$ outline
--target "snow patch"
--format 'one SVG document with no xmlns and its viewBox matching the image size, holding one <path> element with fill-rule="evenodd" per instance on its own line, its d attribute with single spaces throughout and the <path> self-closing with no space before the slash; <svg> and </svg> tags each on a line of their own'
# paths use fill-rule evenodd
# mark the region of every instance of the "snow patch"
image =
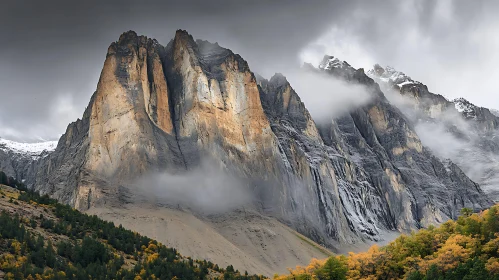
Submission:
<svg viewBox="0 0 499 280">
<path fill-rule="evenodd" d="M 366 74 L 370 77 L 376 80 L 389 84 L 396 85 L 400 88 L 406 85 L 417 84 L 421 84 L 421 83 L 412 79 L 407 75 L 402 72 L 395 70 L 393 67 L 387 66 L 383 68 L 377 64 L 373 68 L 369 70 Z"/>
<path fill-rule="evenodd" d="M 464 115 L 465 117 L 470 118 L 475 118 L 476 116 L 475 112 L 476 106 L 471 103 L 465 99 L 463 98 L 457 98 L 452 101 L 457 111 Z"/>
<path fill-rule="evenodd" d="M 401 89 L 404 85 L 414 84 L 414 82 L 410 81 L 404 81 L 404 82 L 397 84 Z"/>
<path fill-rule="evenodd" d="M 325 70 L 329 70 L 333 68 L 342 68 L 345 66 L 345 62 L 336 58 L 332 56 L 325 56 L 323 60 L 319 65 L 319 69 Z"/>
<path fill-rule="evenodd" d="M 39 157 L 44 152 L 51 152 L 55 150 L 57 146 L 58 141 L 50 141 L 34 143 L 22 143 L 0 138 L 0 150 L 8 152 L 10 151 L 14 153 L 29 156 L 35 159 Z"/>
</svg>

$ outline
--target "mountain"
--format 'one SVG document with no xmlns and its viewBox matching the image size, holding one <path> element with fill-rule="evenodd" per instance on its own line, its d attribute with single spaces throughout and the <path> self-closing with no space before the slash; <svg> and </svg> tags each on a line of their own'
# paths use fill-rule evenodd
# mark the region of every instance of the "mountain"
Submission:
<svg viewBox="0 0 499 280">
<path fill-rule="evenodd" d="M 429 91 L 425 84 L 415 81 L 405 74 L 390 67 L 383 68 L 376 64 L 367 74 L 380 83 L 392 103 L 397 104 L 415 125 L 416 131 L 422 139 L 424 145 L 430 148 L 432 152 L 444 160 L 450 159 L 458 165 L 468 177 L 479 184 L 488 195 L 495 201 L 499 200 L 499 140 L 497 136 L 499 131 L 499 118 L 489 109 L 476 106 L 463 98 L 459 98 L 450 101 L 441 95 L 435 94 Z"/>
<path fill-rule="evenodd" d="M 185 31 L 179 30 L 166 46 L 131 31 L 125 33 L 109 46 L 99 82 L 82 119 L 70 124 L 53 152 L 22 167 L 16 173 L 29 187 L 79 209 L 104 215 L 111 220 L 144 211 L 144 195 L 152 193 L 153 209 L 137 216 L 136 230 L 146 230 L 144 217 L 157 217 L 158 221 L 166 217 L 157 211 L 181 210 L 183 219 L 197 219 L 191 225 L 203 223 L 213 229 L 213 235 L 230 241 L 235 247 L 256 249 L 254 256 L 267 267 L 280 263 L 279 254 L 269 252 L 266 244 L 276 244 L 274 230 L 278 229 L 284 236 L 287 226 L 327 247 L 339 250 L 344 245 L 383 241 L 388 233 L 405 232 L 456 218 L 464 206 L 478 211 L 492 204 L 480 188 L 453 161 L 441 160 L 423 145 L 411 119 L 389 101 L 377 83 L 365 73 L 334 57 L 326 56 L 318 68 L 308 66 L 306 72 L 325 79 L 340 80 L 347 84 L 362 87 L 370 96 L 370 102 L 340 116 L 332 116 L 326 121 L 314 120 L 297 93 L 283 75 L 277 74 L 268 80 L 254 75 L 244 59 L 230 50 L 202 40 L 195 40 Z M 200 188 L 206 178 L 216 176 L 217 170 L 236 179 L 251 198 L 224 215 L 196 209 L 200 198 L 210 198 L 216 190 Z M 180 193 L 183 199 L 195 197 L 196 203 L 193 207 L 162 201 Z M 178 180 L 205 169 L 205 173 L 172 190 Z M 223 176 L 219 187 L 229 184 L 221 193 L 233 192 L 237 184 Z M 293 232 L 290 244 L 300 244 L 296 250 L 310 251 Z M 246 232 L 248 239 L 237 239 L 239 226 Z M 226 203 L 235 199 L 232 193 L 228 196 L 215 196 Z M 164 180 L 155 185 L 156 174 L 162 174 Z M 286 257 L 294 253 L 293 249 L 279 253 Z M 324 90 L 335 92 L 335 87 Z"/>
</svg>

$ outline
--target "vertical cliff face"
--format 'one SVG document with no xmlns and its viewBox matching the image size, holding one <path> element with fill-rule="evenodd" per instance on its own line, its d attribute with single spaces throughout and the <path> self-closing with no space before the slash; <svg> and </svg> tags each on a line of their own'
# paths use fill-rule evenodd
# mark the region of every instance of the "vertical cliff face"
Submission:
<svg viewBox="0 0 499 280">
<path fill-rule="evenodd" d="M 386 205 L 378 192 L 365 182 L 366 177 L 351 160 L 343 148 L 343 139 L 338 135 L 329 139 L 330 146 L 325 144 L 314 121 L 297 94 L 282 74 L 277 74 L 268 81 L 263 79 L 260 82 L 263 107 L 271 123 L 272 130 L 279 140 L 279 145 L 286 168 L 283 172 L 288 175 L 286 184 L 289 191 L 289 199 L 293 213 L 299 217 L 320 225 L 318 232 L 311 232 L 312 225 L 301 229 L 296 225 L 300 230 L 313 236 L 317 233 L 317 237 L 323 244 L 330 244 L 328 237 L 343 243 L 350 243 L 360 239 L 379 240 L 379 235 L 383 230 L 394 229 L 394 225 L 389 216 Z M 331 125 L 332 134 L 340 134 L 335 125 Z"/>
<path fill-rule="evenodd" d="M 59 140 L 56 150 L 46 157 L 28 164 L 21 178 L 26 179 L 26 183 L 38 191 L 49 194 L 63 202 L 75 205 L 77 186 L 86 179 L 87 172 L 83 168 L 85 162 L 89 142 L 88 135 L 90 118 L 90 114 L 93 98 L 92 98 L 89 105 L 86 109 L 82 119 L 70 124 Z"/>
<path fill-rule="evenodd" d="M 175 132 L 187 166 L 195 164 L 203 153 L 207 153 L 213 158 L 220 160 L 226 166 L 235 163 L 240 163 L 236 169 L 241 169 L 246 173 L 274 169 L 276 156 L 275 139 L 261 105 L 259 93 L 255 77 L 244 60 L 230 51 L 219 46 L 205 41 L 195 41 L 186 31 L 178 31 L 174 40 L 167 46 L 164 66 L 167 70 L 167 78 L 171 87 L 171 95 Z"/>
<path fill-rule="evenodd" d="M 305 212 L 316 214 L 320 223 L 325 226 L 327 234 L 343 242 L 350 242 L 358 237 L 376 240 L 384 230 L 408 231 L 415 228 L 441 222 L 447 219 L 456 217 L 462 207 L 478 208 L 489 203 L 485 198 L 478 185 L 471 181 L 452 163 L 443 163 L 425 149 L 411 124 L 401 112 L 387 101 L 377 84 L 360 70 L 356 70 L 346 63 L 332 57 L 325 57 L 316 74 L 329 76 L 364 86 L 373 97 L 370 103 L 330 122 L 315 124 L 299 97 L 282 75 L 277 74 L 268 81 L 261 78 L 261 98 L 272 128 L 279 140 L 279 146 L 285 156 L 287 172 L 300 180 L 289 185 L 291 190 L 297 186 L 308 191 L 308 196 L 316 198 L 314 207 Z M 299 206 L 294 210 L 301 211 Z"/>
<path fill-rule="evenodd" d="M 56 197 L 81 209 L 87 208 L 98 202 L 105 202 L 109 196 L 118 196 L 119 187 L 136 178 L 149 172 L 162 171 L 176 172 L 196 168 L 204 157 L 217 160 L 222 167 L 228 166 L 248 177 L 270 169 L 276 175 L 277 157 L 276 141 L 261 105 L 257 84 L 245 61 L 230 51 L 203 41 L 195 42 L 191 36 L 184 31 L 178 31 L 170 46 L 165 48 L 155 41 L 131 32 L 124 33 L 117 42 L 113 43 L 109 48 L 97 88 L 82 120 L 70 125 L 54 154 L 45 161 L 35 164 L 37 176 L 30 176 L 30 182 L 43 192 L 51 193 Z M 66 188 L 56 187 L 64 176 L 70 176 L 71 180 Z M 73 160 L 66 157 L 75 154 L 79 156 Z"/>
<path fill-rule="evenodd" d="M 263 213 L 274 216 L 323 244 L 333 246 L 338 242 L 352 243 L 361 240 L 379 240 L 385 230 L 406 231 L 455 217 L 462 207 L 481 209 L 490 205 L 480 188 L 451 163 L 443 163 L 424 147 L 409 120 L 388 102 L 377 84 L 362 72 L 337 59 L 327 56 L 315 74 L 363 85 L 373 97 L 370 103 L 325 123 L 316 123 L 295 91 L 284 76 L 277 74 L 269 80 L 255 78 L 246 61 L 229 50 L 205 41 L 195 41 L 187 32 L 179 30 L 172 41 L 164 48 L 155 41 L 131 32 L 125 33 L 109 47 L 98 86 L 82 119 L 70 125 L 52 154 L 27 166 L 24 175 L 30 185 L 80 209 L 87 209 L 95 205 L 119 203 L 127 200 L 125 188 L 130 187 L 128 183 L 150 172 L 188 173 L 207 158 L 218 167 L 246 180 L 256 199 L 254 207 Z"/>
<path fill-rule="evenodd" d="M 156 41 L 137 35 L 133 32 L 126 32 L 119 39 L 109 47 L 105 62 L 97 88 L 82 119 L 70 125 L 60 141 L 57 149 L 50 157 L 34 164 L 36 176 L 29 176 L 28 181 L 41 191 L 52 194 L 57 198 L 80 209 L 85 209 L 100 201 L 105 203 L 108 196 L 117 196 L 118 187 L 135 177 L 155 170 L 168 168 L 175 169 L 186 169 L 173 132 L 173 123 L 171 116 L 167 82 L 164 74 L 160 52 L 164 50 Z"/>
</svg>

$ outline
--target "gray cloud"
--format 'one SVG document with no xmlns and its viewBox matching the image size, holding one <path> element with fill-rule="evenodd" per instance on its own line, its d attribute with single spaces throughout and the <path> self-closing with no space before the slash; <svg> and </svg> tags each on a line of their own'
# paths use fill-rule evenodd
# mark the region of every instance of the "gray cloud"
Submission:
<svg viewBox="0 0 499 280">
<path fill-rule="evenodd" d="M 206 162 L 197 168 L 186 173 L 173 174 L 169 173 L 152 173 L 144 176 L 137 180 L 130 189 L 136 197 L 134 200 L 138 198 L 149 202 L 153 201 L 158 204 L 192 210 L 200 214 L 218 214 L 233 210 L 240 207 L 247 206 L 254 202 L 256 198 L 252 194 L 249 182 L 231 175 L 223 170 L 219 169 L 216 164 Z"/>
<path fill-rule="evenodd" d="M 499 76 L 499 55 L 493 50 L 499 48 L 499 40 L 496 35 L 499 31 L 499 19 L 496 15 L 499 5 L 498 1 L 463 1 L 459 0 L 425 1 L 407 0 L 409 1 L 374 1 L 370 4 L 360 3 L 350 11 L 350 17 L 333 23 L 329 30 L 302 50 L 301 56 L 303 60 L 317 62 L 322 56 L 321 52 L 327 52 L 345 59 L 355 67 L 372 67 L 373 63 L 389 65 L 428 85 L 431 91 L 441 94 L 449 98 L 465 97 L 480 106 L 499 108 L 499 99 L 494 97 L 498 92 L 494 77 Z"/>
<path fill-rule="evenodd" d="M 369 102 L 373 95 L 362 85 L 353 83 L 349 83 L 329 75 L 302 70 L 289 70 L 286 74 L 287 79 L 293 88 L 298 94 L 315 121 L 318 122 L 330 122 L 332 118 L 340 116 L 348 112 Z"/>
<path fill-rule="evenodd" d="M 287 70 L 306 60 L 329 53 L 349 61 L 354 67 L 369 66 L 376 62 L 385 65 L 389 64 L 425 83 L 434 91 L 449 96 L 463 95 L 475 103 L 499 108 L 499 100 L 489 101 L 495 89 L 491 77 L 498 74 L 497 34 L 499 21 L 494 13 L 499 6 L 496 1 L 343 1 L 283 1 L 235 1 L 225 0 L 203 1 L 87 1 L 19 1 L 7 0 L 0 12 L 0 35 L 3 39 L 0 48 L 0 136 L 17 140 L 52 139 L 63 133 L 67 124 L 81 116 L 96 86 L 108 45 L 123 32 L 130 29 L 166 44 L 179 28 L 188 30 L 194 37 L 219 43 L 242 55 L 249 63 L 252 70 L 266 77 L 277 71 L 287 74 Z"/>
</svg>

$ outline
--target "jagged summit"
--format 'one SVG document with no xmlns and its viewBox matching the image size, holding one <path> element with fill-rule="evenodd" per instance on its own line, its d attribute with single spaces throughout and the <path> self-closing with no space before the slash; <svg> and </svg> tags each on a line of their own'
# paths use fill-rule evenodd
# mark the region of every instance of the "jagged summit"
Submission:
<svg viewBox="0 0 499 280">
<path fill-rule="evenodd" d="M 480 107 L 477 106 L 468 101 L 467 99 L 461 97 L 453 100 L 452 101 L 457 111 L 461 113 L 465 118 L 472 119 L 476 119 L 477 117 L 477 112 Z"/>
<path fill-rule="evenodd" d="M 289 83 L 286 77 L 281 73 L 275 73 L 271 78 L 269 81 L 271 84 L 277 85 L 275 86 L 280 86 L 289 85 Z"/>
<path fill-rule="evenodd" d="M 374 64 L 373 69 L 368 70 L 366 74 L 370 77 L 374 79 L 378 79 L 383 82 L 398 86 L 400 88 L 405 86 L 416 85 L 421 85 L 420 82 L 414 80 L 403 72 L 397 70 L 390 66 L 386 66 L 385 69 L 378 64 Z"/>
<path fill-rule="evenodd" d="M 495 109 L 489 109 L 478 106 L 472 103 L 466 99 L 462 97 L 460 97 L 453 100 L 452 101 L 457 111 L 462 114 L 465 118 L 470 119 L 482 119 L 489 118 L 490 120 L 490 116 L 488 117 L 485 115 L 491 115 L 497 117 L 499 116 L 497 113 L 494 113 Z"/>
<path fill-rule="evenodd" d="M 365 75 L 363 68 L 356 68 L 352 67 L 349 63 L 338 58 L 330 55 L 325 55 L 321 63 L 316 67 L 314 67 L 306 63 L 301 67 L 305 70 L 311 70 L 311 72 L 324 73 L 335 76 L 346 81 L 353 81 L 357 83 L 367 83 L 370 85 L 374 84 L 371 78 Z"/>
<path fill-rule="evenodd" d="M 342 69 L 347 68 L 351 68 L 350 64 L 349 64 L 345 61 L 343 61 L 333 56 L 327 55 L 326 54 L 323 58 L 322 62 L 319 64 L 318 68 L 324 70 L 330 70 L 334 68 Z"/>
<path fill-rule="evenodd" d="M 288 87 L 291 88 L 291 86 L 285 75 L 281 73 L 273 73 L 275 74 L 270 77 L 270 79 L 265 78 L 260 75 L 256 73 L 255 72 L 255 77 L 258 84 L 262 87 L 265 94 L 270 93 L 275 93 L 274 90 L 268 90 L 269 87 L 275 89 L 279 88 L 283 89 Z"/>
<path fill-rule="evenodd" d="M 134 31 L 132 29 L 121 34 L 117 42 L 118 43 L 124 43 L 131 40 L 135 40 L 138 36 L 138 34 Z"/>
</svg>

